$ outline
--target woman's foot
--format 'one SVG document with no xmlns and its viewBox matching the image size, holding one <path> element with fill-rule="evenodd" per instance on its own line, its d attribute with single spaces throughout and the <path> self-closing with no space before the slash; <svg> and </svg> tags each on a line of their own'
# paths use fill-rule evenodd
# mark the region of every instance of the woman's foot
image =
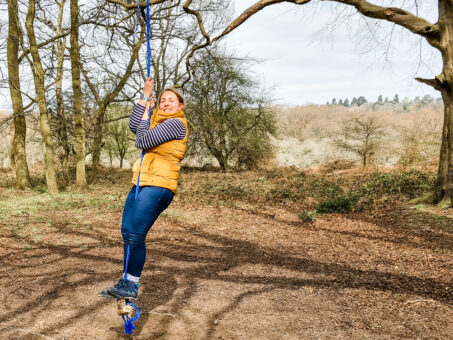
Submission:
<svg viewBox="0 0 453 340">
<path fill-rule="evenodd" d="M 106 293 L 114 297 L 122 299 L 129 299 L 136 300 L 138 295 L 138 290 L 139 284 L 133 282 L 128 280 L 125 280 L 121 279 L 114 286 L 102 291 L 101 294 L 104 295 Z"/>
</svg>

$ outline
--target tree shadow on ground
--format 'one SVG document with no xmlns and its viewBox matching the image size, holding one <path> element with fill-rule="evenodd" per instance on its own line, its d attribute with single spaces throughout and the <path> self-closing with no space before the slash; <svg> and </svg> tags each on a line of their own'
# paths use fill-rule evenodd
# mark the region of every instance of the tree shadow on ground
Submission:
<svg viewBox="0 0 453 340">
<path fill-rule="evenodd" d="M 340 229 L 322 227 L 316 224 L 285 219 L 264 211 L 259 211 L 240 208 L 235 208 L 250 214 L 258 216 L 300 229 L 319 231 L 375 241 L 389 242 L 398 245 L 403 244 L 417 248 L 436 249 L 445 249 L 449 250 L 453 249 L 453 219 L 446 216 L 439 216 L 429 212 L 411 209 L 403 205 L 395 207 L 389 207 L 381 211 L 377 214 L 370 214 L 366 212 L 349 213 L 346 215 L 348 219 L 371 223 L 381 228 L 384 233 L 383 235 L 371 235 L 366 231 L 351 231 Z M 415 236 L 421 239 L 419 242 L 407 237 L 410 236 Z M 329 219 L 329 214 L 319 218 Z M 387 234 L 388 230 L 392 234 Z"/>
<path fill-rule="evenodd" d="M 349 288 L 362 288 L 372 291 L 380 291 L 432 299 L 449 305 L 453 304 L 453 291 L 450 284 L 408 275 L 360 269 L 348 265 L 318 261 L 291 254 L 282 249 L 262 246 L 258 243 L 236 239 L 203 231 L 195 226 L 184 224 L 174 218 L 166 218 L 169 223 L 183 232 L 189 238 L 156 238 L 150 235 L 149 253 L 156 259 L 170 259 L 178 264 L 170 266 L 154 263 L 151 270 L 160 272 L 151 278 L 145 276 L 143 280 L 150 281 L 142 292 L 145 299 L 140 299 L 141 308 L 148 312 L 174 299 L 167 313 L 177 315 L 196 292 L 198 280 L 213 280 L 241 284 L 256 284 L 263 288 L 246 292 L 236 298 L 226 307 L 218 312 L 224 314 L 237 307 L 244 297 L 278 288 L 297 289 L 304 287 L 315 287 L 334 290 Z M 92 232 L 89 237 L 97 242 L 91 245 L 79 246 L 53 245 L 29 239 L 32 250 L 26 253 L 14 249 L 7 253 L 11 256 L 1 258 L 1 264 L 9 275 L 4 276 L 2 282 L 9 280 L 20 282 L 21 286 L 5 285 L 4 289 L 9 295 L 26 288 L 35 294 L 25 294 L 21 303 L 0 314 L 0 322 L 20 321 L 23 316 L 29 324 L 36 324 L 44 313 L 51 309 L 54 300 L 81 290 L 95 294 L 99 292 L 92 289 L 96 283 L 108 279 L 115 280 L 122 265 L 120 260 L 122 251 L 121 240 L 99 232 Z M 54 323 L 40 330 L 41 334 L 51 335 L 68 326 L 79 323 L 88 313 L 94 313 L 112 301 L 99 298 L 83 306 L 74 306 L 75 313 L 68 316 L 55 318 Z M 294 273 L 300 273 L 300 277 L 273 276 L 237 273 L 233 269 L 246 265 L 266 265 L 290 270 Z M 165 339 L 171 320 L 170 316 L 162 318 L 152 337 Z M 80 235 L 80 231 L 68 227 L 67 223 L 60 221 L 57 226 L 65 236 Z M 144 313 L 133 335 L 139 337 L 149 320 L 149 313 Z M 185 279 L 183 293 L 175 299 L 173 295 L 178 288 L 177 276 Z M 124 330 L 119 327 L 113 329 L 119 338 L 124 337 Z M 71 261 L 72 266 L 59 267 L 63 261 Z M 99 249 L 99 244 L 106 250 L 104 256 Z M 10 330 L 12 326 L 3 326 L 2 331 Z M 34 267 L 34 273 L 29 273 L 26 269 Z M 21 243 L 23 238 L 12 235 Z M 111 253 L 118 254 L 117 258 L 112 258 Z M 46 255 L 53 255 L 44 262 Z M 207 334 L 213 334 L 211 328 Z"/>
</svg>

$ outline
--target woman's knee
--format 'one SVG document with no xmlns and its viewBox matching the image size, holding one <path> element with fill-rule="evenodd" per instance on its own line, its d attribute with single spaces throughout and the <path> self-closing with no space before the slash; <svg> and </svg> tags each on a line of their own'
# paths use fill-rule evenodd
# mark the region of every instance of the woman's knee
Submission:
<svg viewBox="0 0 453 340">
<path fill-rule="evenodd" d="M 145 246 L 146 233 L 134 232 L 128 234 L 128 244 L 132 247 L 136 247 Z"/>
</svg>

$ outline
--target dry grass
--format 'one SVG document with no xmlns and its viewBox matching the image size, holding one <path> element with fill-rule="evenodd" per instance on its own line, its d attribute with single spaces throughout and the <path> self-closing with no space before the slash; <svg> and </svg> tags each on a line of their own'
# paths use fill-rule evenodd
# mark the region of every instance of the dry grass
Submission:
<svg viewBox="0 0 453 340">
<path fill-rule="evenodd" d="M 392 111 L 372 111 L 370 105 L 348 108 L 336 105 L 312 105 L 301 107 L 281 109 L 278 114 L 279 130 L 279 138 L 274 142 L 277 146 L 277 156 L 278 164 L 286 166 L 311 167 L 327 162 L 344 159 L 357 162 L 361 161 L 356 155 L 335 148 L 333 141 L 341 135 L 343 126 L 350 120 L 361 115 L 376 115 L 378 123 L 385 129 L 384 136 L 374 157 L 375 164 L 386 166 L 391 165 L 397 165 L 410 166 L 417 163 L 428 163 L 437 161 L 440 148 L 443 111 L 441 104 L 433 104 L 411 111 L 396 112 Z"/>
</svg>

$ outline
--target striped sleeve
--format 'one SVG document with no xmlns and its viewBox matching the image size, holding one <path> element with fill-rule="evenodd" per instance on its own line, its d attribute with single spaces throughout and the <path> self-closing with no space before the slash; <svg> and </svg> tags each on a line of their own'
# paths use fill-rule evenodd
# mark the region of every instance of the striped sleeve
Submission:
<svg viewBox="0 0 453 340">
<path fill-rule="evenodd" d="M 134 108 L 130 117 L 129 126 L 130 129 L 135 135 L 137 131 L 137 128 L 139 125 L 141 121 L 143 115 L 145 111 L 145 106 L 141 105 L 137 103 Z"/>
<path fill-rule="evenodd" d="M 146 120 L 142 120 L 139 124 L 136 135 L 136 147 L 142 149 L 146 150 L 151 149 L 159 145 L 172 140 L 184 140 L 186 133 L 186 129 L 184 125 L 181 120 L 175 118 L 171 118 L 157 125 L 153 128 L 148 130 L 148 123 Z"/>
</svg>

